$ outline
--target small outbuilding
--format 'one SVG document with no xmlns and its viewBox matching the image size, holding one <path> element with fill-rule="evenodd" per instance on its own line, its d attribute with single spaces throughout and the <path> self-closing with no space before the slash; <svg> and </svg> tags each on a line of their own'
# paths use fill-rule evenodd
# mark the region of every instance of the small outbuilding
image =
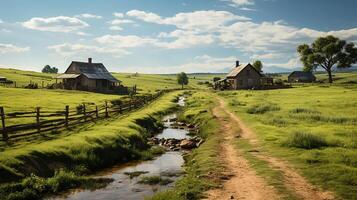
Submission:
<svg viewBox="0 0 357 200">
<path fill-rule="evenodd" d="M 7 79 L 6 77 L 1 77 L 0 75 L 0 83 L 4 83 L 8 80 Z"/>
<path fill-rule="evenodd" d="M 293 82 L 312 82 L 316 81 L 316 78 L 312 72 L 296 71 L 292 72 L 288 77 L 288 82 L 292 83 Z"/>
<path fill-rule="evenodd" d="M 87 62 L 83 62 L 73 61 L 65 72 L 65 73 L 60 75 L 55 78 L 62 79 L 63 88 L 66 89 L 80 90 L 100 92 L 107 92 L 113 89 L 120 84 L 120 81 L 113 76 L 111 74 L 105 67 L 102 63 L 92 63 L 92 59 L 90 57 Z"/>
<path fill-rule="evenodd" d="M 239 61 L 236 61 L 236 65 L 234 69 L 226 76 L 226 79 L 230 86 L 230 89 L 245 89 L 258 88 L 261 86 L 262 82 L 263 81 L 261 81 L 264 76 L 249 63 L 247 64 L 240 64 Z"/>
</svg>

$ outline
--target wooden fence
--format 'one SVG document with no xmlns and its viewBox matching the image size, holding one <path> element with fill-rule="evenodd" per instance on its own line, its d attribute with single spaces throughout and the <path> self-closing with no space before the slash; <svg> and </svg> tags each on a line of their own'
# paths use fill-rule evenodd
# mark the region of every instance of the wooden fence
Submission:
<svg viewBox="0 0 357 200">
<path fill-rule="evenodd" d="M 63 110 L 53 111 L 44 110 L 39 107 L 32 111 L 14 112 L 5 112 L 4 107 L 0 107 L 1 128 L 0 133 L 2 137 L 2 140 L 7 141 L 13 138 L 17 138 L 37 134 L 71 127 L 102 118 L 107 118 L 113 115 L 121 114 L 134 109 L 139 108 L 161 96 L 166 91 L 161 91 L 151 95 L 141 96 L 132 98 L 126 101 L 119 101 L 114 104 L 106 101 L 103 105 L 97 105 L 86 103 L 81 104 L 75 108 L 70 108 L 68 105 L 63 108 Z M 7 121 L 13 119 L 23 119 L 26 118 L 33 118 L 33 123 L 15 124 L 7 125 Z"/>
</svg>

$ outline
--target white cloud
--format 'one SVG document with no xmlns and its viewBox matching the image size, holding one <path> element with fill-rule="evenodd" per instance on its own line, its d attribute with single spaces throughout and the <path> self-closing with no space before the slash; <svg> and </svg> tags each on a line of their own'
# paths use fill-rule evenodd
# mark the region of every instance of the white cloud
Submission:
<svg viewBox="0 0 357 200">
<path fill-rule="evenodd" d="M 285 58 L 283 57 L 287 55 L 280 53 L 264 53 L 262 54 L 253 54 L 250 58 L 254 60 L 259 59 L 279 59 L 283 58 Z"/>
<path fill-rule="evenodd" d="M 254 0 L 220 0 L 223 1 L 227 1 L 231 3 L 229 5 L 233 7 L 238 7 L 242 6 L 253 5 L 255 4 Z"/>
<path fill-rule="evenodd" d="M 86 13 L 82 13 L 84 14 L 76 15 L 74 16 L 77 18 L 92 19 L 102 19 L 103 17 L 102 16 Z"/>
<path fill-rule="evenodd" d="M 109 22 L 111 25 L 117 25 L 126 24 L 135 23 L 131 20 L 125 19 L 116 19 Z"/>
<path fill-rule="evenodd" d="M 3 23 L 3 22 L 0 18 L 0 24 Z"/>
<path fill-rule="evenodd" d="M 125 36 L 121 35 L 105 35 L 95 39 L 98 43 L 115 47 L 126 48 L 140 47 L 149 44 L 153 44 L 158 41 L 155 39 L 150 38 L 146 38 L 134 35 L 129 35 Z"/>
<path fill-rule="evenodd" d="M 0 52 L 1 54 L 8 53 L 18 53 L 25 52 L 30 50 L 30 47 L 22 47 L 16 46 L 12 44 L 4 44 L 0 43 Z"/>
<path fill-rule="evenodd" d="M 267 67 L 277 67 L 289 69 L 294 68 L 301 67 L 301 63 L 298 57 L 294 57 L 290 59 L 286 62 L 284 63 L 275 63 L 263 62 L 263 65 Z"/>
<path fill-rule="evenodd" d="M 134 21 L 126 19 L 114 19 L 114 20 L 107 22 L 113 26 L 110 26 L 109 29 L 111 30 L 120 31 L 124 29 L 121 26 L 121 25 L 126 24 L 134 24 Z"/>
<path fill-rule="evenodd" d="M 264 22 L 260 23 L 246 22 L 237 22 L 231 25 L 225 27 L 219 30 L 219 39 L 221 44 L 228 47 L 233 47 L 246 52 L 254 53 L 261 52 L 265 53 L 273 51 L 278 51 L 278 53 L 292 53 L 296 51 L 296 45 L 303 43 L 309 43 L 320 36 L 325 36 L 331 34 L 339 37 L 342 39 L 348 39 L 350 40 L 357 39 L 357 28 L 345 30 L 325 32 L 315 30 L 306 28 L 298 28 L 288 25 L 282 21 L 278 21 L 274 22 Z"/>
<path fill-rule="evenodd" d="M 155 45 L 159 47 L 170 49 L 177 49 L 188 48 L 199 45 L 206 45 L 214 43 L 215 40 L 213 35 L 209 34 L 198 34 L 195 32 L 191 31 L 175 30 L 175 31 L 168 33 L 160 33 L 158 37 L 161 38 L 174 38 L 174 40 L 173 41 L 165 42 L 164 41 L 156 42 Z"/>
<path fill-rule="evenodd" d="M 142 73 L 152 73 L 169 74 L 181 72 L 183 71 L 187 73 L 200 72 L 227 72 L 232 68 L 234 67 L 235 63 L 236 57 L 232 56 L 219 58 L 213 57 L 207 55 L 203 55 L 197 57 L 191 61 L 183 64 L 172 66 L 157 66 L 153 67 L 149 66 L 141 66 L 130 67 L 126 70 L 132 72 L 136 72 L 138 71 Z"/>
<path fill-rule="evenodd" d="M 106 47 L 99 47 L 95 45 L 74 44 L 64 43 L 65 44 L 61 44 L 50 46 L 49 45 L 48 49 L 52 50 L 61 55 L 65 56 L 69 56 L 81 54 L 93 55 L 95 53 L 110 54 L 116 57 L 119 57 L 130 54 L 130 52 L 123 49 L 118 48 Z"/>
<path fill-rule="evenodd" d="M 247 11 L 258 11 L 255 9 L 246 7 L 242 7 L 241 9 L 240 7 L 240 10 Z"/>
<path fill-rule="evenodd" d="M 110 26 L 109 29 L 115 31 L 119 31 L 123 30 L 123 28 L 119 26 Z"/>
<path fill-rule="evenodd" d="M 122 18 L 124 17 L 124 13 L 122 13 L 114 12 L 113 14 L 115 17 Z"/>
<path fill-rule="evenodd" d="M 247 21 L 251 19 L 243 16 L 235 15 L 227 11 L 216 11 L 212 10 L 204 11 L 198 11 L 183 13 L 179 13 L 172 17 L 164 18 L 154 13 L 136 10 L 132 10 L 127 12 L 128 16 L 136 18 L 143 21 L 152 23 L 169 25 L 173 25 L 180 29 L 205 31 L 217 29 L 233 21 Z"/>
<path fill-rule="evenodd" d="M 87 23 L 79 19 L 74 17 L 62 16 L 56 16 L 58 17 L 42 18 L 36 17 L 22 23 L 23 26 L 29 29 L 37 30 L 41 31 L 60 32 L 68 33 L 69 32 L 77 31 L 84 28 L 89 26 Z"/>
</svg>

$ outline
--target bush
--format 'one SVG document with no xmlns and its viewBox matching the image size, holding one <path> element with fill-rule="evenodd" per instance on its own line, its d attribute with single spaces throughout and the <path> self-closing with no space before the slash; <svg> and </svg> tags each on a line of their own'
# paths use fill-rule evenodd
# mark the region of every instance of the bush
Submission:
<svg viewBox="0 0 357 200">
<path fill-rule="evenodd" d="M 315 110 L 303 108 L 296 108 L 292 110 L 289 112 L 294 113 L 306 113 L 315 114 L 319 114 L 320 112 Z"/>
<path fill-rule="evenodd" d="M 311 149 L 323 147 L 328 146 L 328 145 L 325 139 L 319 136 L 314 135 L 309 133 L 297 132 L 296 132 L 288 139 L 287 144 L 288 147 L 293 147 L 307 149 Z"/>
<path fill-rule="evenodd" d="M 276 111 L 280 110 L 280 107 L 278 105 L 274 104 L 257 104 L 259 105 L 254 105 L 249 108 L 248 107 L 247 113 L 252 114 L 263 114 L 270 111 Z"/>
<path fill-rule="evenodd" d="M 119 99 L 114 99 L 116 100 L 111 100 L 111 104 L 115 106 L 119 106 L 123 104 L 123 101 Z"/>
<path fill-rule="evenodd" d="M 173 180 L 167 178 L 163 178 L 159 176 L 146 176 L 142 178 L 141 179 L 138 183 L 152 185 L 160 184 L 161 185 L 166 185 L 174 181 L 171 181 Z"/>
<path fill-rule="evenodd" d="M 30 89 L 38 89 L 38 84 L 36 83 L 31 83 L 26 86 L 25 87 L 25 88 Z"/>
<path fill-rule="evenodd" d="M 234 99 L 230 101 L 229 104 L 231 106 L 244 106 L 247 104 L 242 102 L 241 102 L 235 99 Z"/>
</svg>

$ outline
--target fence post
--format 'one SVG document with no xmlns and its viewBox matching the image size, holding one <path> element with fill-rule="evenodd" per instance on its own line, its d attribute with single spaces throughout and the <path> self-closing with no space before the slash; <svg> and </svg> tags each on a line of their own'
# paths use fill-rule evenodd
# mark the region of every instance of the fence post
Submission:
<svg viewBox="0 0 357 200">
<path fill-rule="evenodd" d="M 65 107 L 65 126 L 68 127 L 68 123 L 69 111 L 69 107 L 67 104 Z"/>
<path fill-rule="evenodd" d="M 42 81 L 42 90 L 44 87 L 44 81 Z"/>
<path fill-rule="evenodd" d="M 98 106 L 96 104 L 96 118 L 99 118 Z"/>
<path fill-rule="evenodd" d="M 6 141 L 8 140 L 8 136 L 6 130 L 5 121 L 5 117 L 4 108 L 2 107 L 0 107 L 0 113 L 2 125 L 2 132 L 3 140 Z"/>
<path fill-rule="evenodd" d="M 84 102 L 83 105 L 83 110 L 84 120 L 85 122 L 87 117 L 86 116 L 86 106 Z"/>
<path fill-rule="evenodd" d="M 17 87 L 16 84 L 16 80 L 14 83 L 15 89 Z"/>
<path fill-rule="evenodd" d="M 109 117 L 108 108 L 108 104 L 106 100 L 105 102 L 105 117 Z"/>
<path fill-rule="evenodd" d="M 36 107 L 36 118 L 37 128 L 38 134 L 41 130 L 40 119 L 40 107 Z"/>
</svg>

